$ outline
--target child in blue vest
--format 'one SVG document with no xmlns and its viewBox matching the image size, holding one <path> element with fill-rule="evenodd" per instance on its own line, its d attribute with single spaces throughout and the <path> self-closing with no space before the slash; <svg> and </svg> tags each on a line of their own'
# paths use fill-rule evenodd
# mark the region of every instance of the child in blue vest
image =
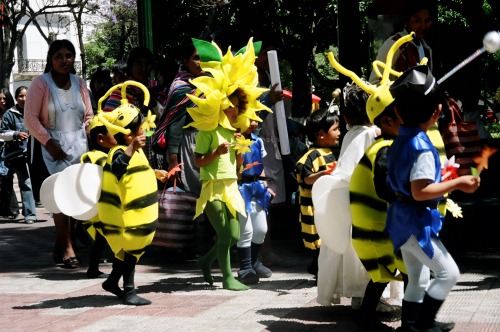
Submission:
<svg viewBox="0 0 500 332">
<path fill-rule="evenodd" d="M 479 187 L 480 177 L 464 176 L 442 182 L 439 153 L 430 140 L 426 132 L 438 120 L 442 110 L 447 104 L 441 89 L 427 66 L 417 66 L 409 69 L 394 82 L 390 89 L 396 104 L 396 111 L 403 123 L 399 129 L 399 134 L 388 151 L 388 166 L 387 182 L 391 190 L 396 193 L 396 200 L 390 204 L 387 215 L 386 228 L 396 251 L 400 250 L 408 273 L 408 285 L 405 291 L 403 312 L 414 311 L 415 323 L 408 328 L 413 331 L 423 331 L 438 332 L 451 330 L 455 324 L 435 323 L 436 314 L 459 277 L 460 272 L 457 265 L 438 237 L 444 218 L 438 209 L 438 204 L 446 193 L 456 190 L 472 193 Z M 428 286 L 431 269 L 436 277 Z"/>
<path fill-rule="evenodd" d="M 270 269 L 263 265 L 259 258 L 261 249 L 267 232 L 267 213 L 270 202 L 275 194 L 267 185 L 264 168 L 261 160 L 267 155 L 262 139 L 253 133 L 258 128 L 258 122 L 255 120 L 250 120 L 248 129 L 243 132 L 243 136 L 248 139 L 251 139 L 253 143 L 250 147 L 250 152 L 243 154 L 243 170 L 238 180 L 238 184 L 239 190 L 245 202 L 247 217 L 239 215 L 240 233 L 240 238 L 237 244 L 240 267 L 238 274 L 238 280 L 246 285 L 259 283 L 259 278 L 267 278 L 271 277 L 272 273 Z"/>
</svg>

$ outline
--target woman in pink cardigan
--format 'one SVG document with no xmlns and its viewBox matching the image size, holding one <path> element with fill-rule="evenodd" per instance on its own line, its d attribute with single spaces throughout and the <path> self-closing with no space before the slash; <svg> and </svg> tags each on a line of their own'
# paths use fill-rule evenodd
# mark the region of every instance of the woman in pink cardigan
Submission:
<svg viewBox="0 0 500 332">
<path fill-rule="evenodd" d="M 69 166 L 80 162 L 80 156 L 88 151 L 87 136 L 88 124 L 93 115 L 90 98 L 85 81 L 81 78 L 74 75 L 75 47 L 69 40 L 56 40 L 50 46 L 47 56 L 47 63 L 44 74 L 34 79 L 29 88 L 25 105 L 25 124 L 31 135 L 37 140 L 31 143 L 32 150 L 31 161 L 38 175 L 43 174 L 43 178 L 61 171 Z M 58 213 L 53 215 L 57 235 L 53 255 L 56 262 L 63 263 L 65 268 L 76 268 L 79 264 L 72 245 L 70 233 L 70 218 L 62 213 Z"/>
</svg>

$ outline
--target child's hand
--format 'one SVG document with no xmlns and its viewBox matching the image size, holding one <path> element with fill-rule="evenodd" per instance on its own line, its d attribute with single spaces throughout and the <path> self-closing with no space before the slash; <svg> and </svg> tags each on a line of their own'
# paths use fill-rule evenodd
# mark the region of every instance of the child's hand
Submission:
<svg viewBox="0 0 500 332">
<path fill-rule="evenodd" d="M 130 145 L 131 145 L 134 151 L 136 151 L 139 149 L 144 147 L 146 143 L 146 136 L 144 135 L 139 135 L 134 138 Z"/>
<path fill-rule="evenodd" d="M 271 194 L 271 198 L 270 199 L 271 201 L 275 198 L 276 194 L 271 188 L 267 187 L 267 191 Z"/>
<path fill-rule="evenodd" d="M 480 177 L 478 177 L 470 175 L 465 175 L 467 176 L 462 176 L 458 178 L 457 189 L 462 191 L 466 193 L 471 193 L 475 192 L 478 188 L 480 184 Z"/>
<path fill-rule="evenodd" d="M 228 153 L 230 147 L 230 143 L 229 142 L 226 142 L 222 143 L 217 147 L 216 152 L 217 155 L 220 155 Z"/>
<path fill-rule="evenodd" d="M 165 170 L 160 170 L 156 169 L 154 170 L 156 178 L 162 182 L 166 182 L 167 181 L 169 177 L 168 176 L 168 172 Z"/>
</svg>

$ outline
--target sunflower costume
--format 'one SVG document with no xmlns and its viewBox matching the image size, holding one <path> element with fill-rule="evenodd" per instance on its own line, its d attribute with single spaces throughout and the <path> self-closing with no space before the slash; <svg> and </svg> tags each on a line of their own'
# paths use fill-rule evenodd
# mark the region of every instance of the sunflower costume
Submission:
<svg viewBox="0 0 500 332">
<path fill-rule="evenodd" d="M 230 143 L 229 153 L 219 155 L 211 162 L 200 168 L 200 177 L 202 188 L 197 204 L 195 218 L 204 211 L 217 232 L 217 240 L 213 248 L 197 261 L 203 272 L 205 281 L 213 285 L 210 267 L 213 261 L 217 258 L 223 275 L 223 288 L 233 290 L 245 290 L 249 288 L 236 280 L 231 272 L 229 249 L 239 240 L 239 226 L 236 213 L 246 216 L 245 204 L 239 192 L 237 184 L 237 155 L 246 150 L 248 146 L 244 141 L 235 139 L 236 130 L 248 127 L 251 118 L 261 122 L 256 112 L 263 110 L 272 111 L 256 99 L 268 89 L 259 88 L 257 69 L 254 64 L 255 58 L 255 48 L 260 48 L 260 43 L 253 43 L 251 38 L 246 46 L 233 55 L 230 48 L 224 56 L 216 44 L 200 40 L 193 39 L 194 44 L 200 55 L 202 69 L 211 75 L 198 77 L 190 81 L 197 89 L 195 95 L 186 95 L 198 106 L 187 110 L 193 121 L 185 126 L 191 126 L 200 130 L 197 135 L 195 153 L 198 157 L 211 154 L 222 144 Z M 234 124 L 230 122 L 224 111 L 228 108 L 242 106 L 233 104 L 230 99 L 238 93 L 238 101 L 244 99 L 246 107 L 240 107 L 238 120 Z"/>
</svg>

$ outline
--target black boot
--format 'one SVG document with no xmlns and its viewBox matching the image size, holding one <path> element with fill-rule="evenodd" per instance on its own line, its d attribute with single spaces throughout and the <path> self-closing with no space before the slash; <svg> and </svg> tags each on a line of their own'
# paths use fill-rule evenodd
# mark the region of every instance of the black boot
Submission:
<svg viewBox="0 0 500 332">
<path fill-rule="evenodd" d="M 90 255 L 89 266 L 86 274 L 88 278 L 107 278 L 109 275 L 100 271 L 99 268 L 100 259 L 103 251 L 107 243 L 105 238 L 98 232 L 96 232 L 95 239 L 94 243 L 93 243 L 91 248 Z"/>
<path fill-rule="evenodd" d="M 152 302 L 139 296 L 136 293 L 134 281 L 135 270 L 135 266 L 137 261 L 136 257 L 125 252 L 125 256 L 123 268 L 124 290 L 123 303 L 129 305 L 148 305 Z"/>
<path fill-rule="evenodd" d="M 415 326 L 419 313 L 422 304 L 417 302 L 411 302 L 403 300 L 402 303 L 402 307 L 401 326 L 396 330 L 399 332 L 405 332 L 412 331 L 411 327 Z"/>
<path fill-rule="evenodd" d="M 259 281 L 259 277 L 254 270 L 252 266 L 251 247 L 237 247 L 238 254 L 240 266 L 240 270 L 238 272 L 238 280 L 242 283 L 246 285 L 257 284 Z"/>
<path fill-rule="evenodd" d="M 424 298 L 418 319 L 414 330 L 417 331 L 438 332 L 449 331 L 453 329 L 455 325 L 454 323 L 448 323 L 436 322 L 435 320 L 437 313 L 442 305 L 444 301 L 435 299 L 431 297 L 426 293 Z"/>
<path fill-rule="evenodd" d="M 272 273 L 272 272 L 268 267 L 264 266 L 260 259 L 261 253 L 261 249 L 263 244 L 257 244 L 252 242 L 251 245 L 251 256 L 252 266 L 254 270 L 259 278 L 267 278 L 271 277 Z"/>
<path fill-rule="evenodd" d="M 376 318 L 376 309 L 387 283 L 374 283 L 371 279 L 366 288 L 361 307 L 359 311 L 360 318 L 356 320 L 358 326 L 362 331 L 379 332 L 384 332 L 395 331 L 392 327 L 384 324 Z"/>
<path fill-rule="evenodd" d="M 123 272 L 123 261 L 119 260 L 118 258 L 114 257 L 112 265 L 112 270 L 106 281 L 103 282 L 102 287 L 105 290 L 112 293 L 117 296 L 122 300 L 124 296 L 124 292 L 119 286 L 119 281 L 122 276 Z"/>
</svg>

